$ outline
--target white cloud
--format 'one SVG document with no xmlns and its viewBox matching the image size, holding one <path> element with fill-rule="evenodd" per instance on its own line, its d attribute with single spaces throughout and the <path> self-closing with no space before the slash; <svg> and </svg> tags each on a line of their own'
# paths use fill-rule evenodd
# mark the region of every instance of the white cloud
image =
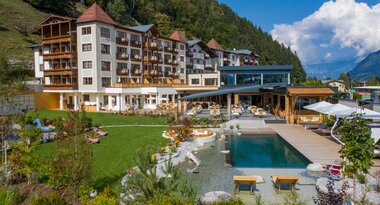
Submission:
<svg viewBox="0 0 380 205">
<path fill-rule="evenodd" d="M 327 60 L 332 58 L 333 57 L 331 53 L 329 52 L 325 54 L 325 59 L 327 59 Z"/>
<path fill-rule="evenodd" d="M 380 49 L 380 3 L 371 7 L 365 3 L 359 3 L 354 0 L 337 0 L 324 3 L 317 11 L 300 21 L 290 24 L 276 24 L 271 32 L 273 38 L 287 45 L 297 53 L 304 64 L 323 63 L 326 59 L 335 60 L 341 60 L 347 58 L 362 57 L 370 52 Z M 327 58 L 324 54 L 330 52 L 331 56 Z"/>
</svg>

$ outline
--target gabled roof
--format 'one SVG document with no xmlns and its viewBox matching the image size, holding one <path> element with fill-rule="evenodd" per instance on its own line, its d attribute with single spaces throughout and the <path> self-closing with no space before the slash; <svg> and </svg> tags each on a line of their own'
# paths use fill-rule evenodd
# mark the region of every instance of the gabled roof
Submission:
<svg viewBox="0 0 380 205">
<path fill-rule="evenodd" d="M 189 48 L 190 47 L 191 47 L 195 45 L 195 44 L 199 45 L 202 49 L 203 50 L 212 57 L 212 58 L 217 57 L 217 56 L 214 51 L 207 46 L 203 41 L 199 40 L 191 40 L 187 42 Z"/>
<path fill-rule="evenodd" d="M 238 50 L 228 50 L 229 52 L 237 54 L 242 54 L 251 55 L 253 52 L 247 49 L 242 49 Z"/>
<path fill-rule="evenodd" d="M 217 41 L 213 38 L 207 43 L 207 46 L 212 49 L 217 50 L 224 51 L 224 50 Z"/>
<path fill-rule="evenodd" d="M 88 9 L 84 11 L 80 17 L 78 18 L 77 23 L 82 23 L 87 22 L 96 21 L 104 23 L 113 25 L 117 25 L 113 20 L 97 3 L 93 3 Z"/>
<path fill-rule="evenodd" d="M 173 32 L 169 38 L 180 42 L 183 43 L 187 43 L 188 40 L 187 39 L 180 31 L 176 31 L 174 32 Z"/>
<path fill-rule="evenodd" d="M 130 27 L 127 27 L 132 30 L 144 33 L 148 31 L 153 27 L 156 25 L 153 24 L 150 24 L 146 25 L 142 25 Z"/>
<path fill-rule="evenodd" d="M 32 32 L 32 34 L 36 34 L 39 35 L 41 31 L 41 27 L 44 25 L 48 25 L 58 23 L 65 21 L 76 21 L 76 19 L 70 17 L 66 17 L 57 15 L 50 15 L 50 16 L 44 19 Z M 73 27 L 72 29 L 74 29 Z"/>
</svg>

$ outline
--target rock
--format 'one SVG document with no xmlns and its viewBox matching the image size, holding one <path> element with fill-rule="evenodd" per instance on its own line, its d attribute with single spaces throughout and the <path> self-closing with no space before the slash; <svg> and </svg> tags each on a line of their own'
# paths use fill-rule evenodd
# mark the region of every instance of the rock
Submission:
<svg viewBox="0 0 380 205">
<path fill-rule="evenodd" d="M 228 193 L 223 191 L 212 191 L 214 192 L 209 192 L 200 197 L 198 201 L 198 204 L 203 205 L 211 205 L 217 203 L 225 203 L 232 200 L 235 200 L 235 197 Z"/>
<path fill-rule="evenodd" d="M 220 138 L 222 139 L 226 139 L 226 136 L 223 134 L 221 134 Z"/>
<path fill-rule="evenodd" d="M 91 191 L 90 196 L 91 198 L 95 198 L 97 195 L 97 191 L 96 190 L 92 192 Z"/>
<path fill-rule="evenodd" d="M 200 165 L 201 161 L 191 152 L 187 152 L 186 155 L 186 157 L 192 161 L 198 166 Z"/>
<path fill-rule="evenodd" d="M 311 163 L 313 164 L 309 164 L 306 169 L 308 170 L 306 171 L 310 171 L 319 172 L 325 171 L 325 170 L 320 163 Z"/>
<path fill-rule="evenodd" d="M 230 153 L 230 150 L 222 150 L 221 153 L 226 154 Z"/>
<path fill-rule="evenodd" d="M 241 136 L 242 135 L 240 131 L 239 133 L 238 131 L 237 136 Z"/>
<path fill-rule="evenodd" d="M 324 193 L 328 193 L 327 185 L 330 179 L 329 179 L 325 177 L 320 177 L 322 178 L 318 178 L 316 182 L 316 187 L 317 191 Z M 341 191 L 342 187 L 342 181 L 337 181 L 333 180 L 334 184 L 333 186 L 334 188 L 334 193 L 338 194 Z M 351 179 L 347 179 L 348 188 L 347 189 L 346 193 L 348 194 L 352 194 L 353 190 L 352 188 L 353 186 L 353 182 Z"/>
<path fill-rule="evenodd" d="M 193 148 L 192 151 L 194 151 L 194 152 L 199 150 L 199 148 L 197 147 Z"/>
</svg>

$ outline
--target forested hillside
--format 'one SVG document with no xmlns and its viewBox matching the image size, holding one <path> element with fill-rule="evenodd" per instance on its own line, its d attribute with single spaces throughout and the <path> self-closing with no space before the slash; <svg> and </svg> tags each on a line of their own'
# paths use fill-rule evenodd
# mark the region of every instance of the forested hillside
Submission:
<svg viewBox="0 0 380 205">
<path fill-rule="evenodd" d="M 77 16 L 80 12 L 78 14 L 78 7 L 88 6 L 96 2 L 108 12 L 114 20 L 121 24 L 130 24 L 128 25 L 141 24 L 156 23 L 163 35 L 168 35 L 174 30 L 178 29 L 184 31 L 189 39 L 196 38 L 202 39 L 206 42 L 214 37 L 225 49 L 235 49 L 245 48 L 253 50 L 262 57 L 260 62 L 262 65 L 271 64 L 292 64 L 294 67 L 294 74 L 293 78 L 295 83 L 305 80 L 305 72 L 298 57 L 288 48 L 273 40 L 271 36 L 263 31 L 248 20 L 240 17 L 230 9 L 227 5 L 218 3 L 216 0 L 47 0 L 43 1 L 39 0 L 24 0 L 40 10 L 56 13 L 62 15 Z"/>
</svg>

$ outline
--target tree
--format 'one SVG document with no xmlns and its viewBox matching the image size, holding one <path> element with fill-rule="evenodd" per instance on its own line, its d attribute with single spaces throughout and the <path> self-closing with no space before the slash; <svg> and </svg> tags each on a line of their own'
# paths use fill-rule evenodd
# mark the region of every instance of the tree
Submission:
<svg viewBox="0 0 380 205">
<path fill-rule="evenodd" d="M 113 2 L 111 1 L 108 3 L 107 10 L 110 16 L 117 22 L 121 24 L 124 24 L 125 22 L 125 17 L 127 10 L 127 5 L 126 5 L 124 0 L 114 0 Z"/>
<path fill-rule="evenodd" d="M 353 113 L 349 118 L 342 120 L 340 130 L 344 144 L 340 151 L 341 155 L 340 156 L 343 160 L 342 164 L 343 168 L 343 186 L 342 190 L 345 190 L 344 184 L 345 185 L 344 181 L 346 176 L 352 178 L 354 178 L 363 173 L 367 173 L 373 164 L 372 160 L 374 156 L 374 140 L 371 136 L 371 130 L 368 124 L 368 120 L 363 119 L 361 115 L 357 113 Z M 344 202 L 345 196 L 342 196 Z"/>
<path fill-rule="evenodd" d="M 76 0 L 25 0 L 28 2 L 33 6 L 38 8 L 47 10 L 52 12 L 56 14 L 65 15 L 71 15 L 75 10 L 75 3 L 78 1 Z"/>
<path fill-rule="evenodd" d="M 339 78 L 341 80 L 343 80 L 346 87 L 346 88 L 350 88 L 350 79 L 348 74 L 344 73 L 342 73 Z"/>
<path fill-rule="evenodd" d="M 85 111 L 83 109 L 80 115 L 79 111 L 68 113 L 68 118 L 64 120 L 60 118 L 56 121 L 57 141 L 52 151 L 53 159 L 50 166 L 49 181 L 50 184 L 57 188 L 71 189 L 73 192 L 73 199 L 76 199 L 79 185 L 86 185 L 91 183 L 92 177 L 93 157 L 90 145 L 83 136 L 87 124 L 86 119 L 87 119 Z"/>
<path fill-rule="evenodd" d="M 148 148 L 146 152 L 140 151 L 135 159 L 135 163 L 137 164 L 137 170 L 131 171 L 125 186 L 127 195 L 133 195 L 134 197 L 131 202 L 134 202 L 138 204 L 152 204 L 156 198 L 162 200 L 170 198 L 170 202 L 181 202 L 175 204 L 193 204 L 195 199 L 196 193 L 192 187 L 182 179 L 181 170 L 173 165 L 170 158 L 166 163 L 165 167 L 162 171 L 165 176 L 163 178 L 157 174 L 157 161 L 153 156 L 153 152 L 151 148 Z"/>
<path fill-rule="evenodd" d="M 380 85 L 380 81 L 378 77 L 370 77 L 367 81 L 367 86 L 379 86 Z"/>
<path fill-rule="evenodd" d="M 37 174 L 40 169 L 41 165 L 41 161 L 38 156 L 33 156 L 32 154 L 36 149 L 41 142 L 41 131 L 39 128 L 30 126 L 27 119 L 29 116 L 29 114 L 25 114 L 20 121 L 21 129 L 16 133 L 20 138 L 20 140 L 11 144 L 12 150 L 9 160 L 9 165 L 11 172 L 11 177 L 12 181 L 21 181 L 27 178 L 28 185 L 32 184 L 31 183 L 33 173 Z"/>
<path fill-rule="evenodd" d="M 159 30 L 161 35 L 165 36 L 169 36 L 172 32 L 173 30 L 173 26 L 170 17 L 168 15 L 160 13 L 156 13 L 154 17 L 154 21 L 156 24 Z"/>
</svg>

